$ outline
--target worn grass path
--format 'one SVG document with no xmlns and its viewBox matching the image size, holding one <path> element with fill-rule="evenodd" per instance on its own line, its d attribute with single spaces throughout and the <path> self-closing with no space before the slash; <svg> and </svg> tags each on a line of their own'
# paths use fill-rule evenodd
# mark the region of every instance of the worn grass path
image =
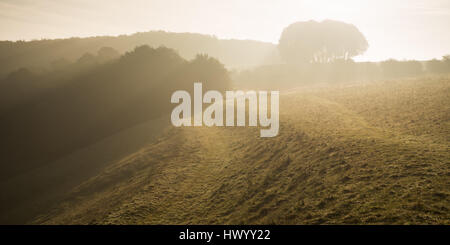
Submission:
<svg viewBox="0 0 450 245">
<path fill-rule="evenodd" d="M 306 90 L 282 95 L 280 103 L 280 135 L 273 138 L 260 138 L 258 128 L 201 127 L 197 128 L 168 128 L 158 141 L 116 163 L 97 176 L 79 186 L 51 212 L 38 217 L 33 223 L 155 224 L 450 224 L 450 192 L 449 109 L 449 80 L 402 81 L 386 84 L 361 85 L 343 88 L 337 87 Z"/>
</svg>

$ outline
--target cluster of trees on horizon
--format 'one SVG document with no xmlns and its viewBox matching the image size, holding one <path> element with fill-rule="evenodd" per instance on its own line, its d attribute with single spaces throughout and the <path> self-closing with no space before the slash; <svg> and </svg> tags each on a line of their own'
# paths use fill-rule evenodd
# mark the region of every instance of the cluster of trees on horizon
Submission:
<svg viewBox="0 0 450 245">
<path fill-rule="evenodd" d="M 407 77 L 413 77 L 428 74 L 441 74 L 450 73 L 450 55 L 443 56 L 442 60 L 418 61 L 414 60 L 402 61 L 391 59 L 380 62 L 354 62 L 352 58 L 365 52 L 369 45 L 365 37 L 354 25 L 332 20 L 326 20 L 321 22 L 311 21 L 293 23 L 284 29 L 278 45 L 279 54 L 284 63 L 282 64 L 265 65 L 250 69 L 234 72 L 232 77 L 237 87 L 254 88 L 277 89 L 290 88 L 307 83 L 353 81 L 387 79 L 393 79 Z"/>
<path fill-rule="evenodd" d="M 144 45 L 148 45 L 154 47 L 164 46 L 176 50 L 180 56 L 186 59 L 193 59 L 198 54 L 206 54 L 219 60 L 228 67 L 244 67 L 262 63 L 267 59 L 272 59 L 275 48 L 273 44 L 256 41 L 246 40 L 222 40 L 213 36 L 193 33 L 173 33 L 161 31 L 150 31 L 131 35 L 89 37 L 89 38 L 48 39 L 28 41 L 0 41 L 0 79 L 6 77 L 8 74 L 21 68 L 26 68 L 34 71 L 51 70 L 53 62 L 63 59 L 70 62 L 74 62 L 84 55 L 89 54 L 94 54 L 103 47 L 109 47 L 114 49 L 121 54 L 131 51 L 136 47 Z"/>
<path fill-rule="evenodd" d="M 47 73 L 59 73 L 61 77 L 70 76 L 83 71 L 92 66 L 101 64 L 108 60 L 114 59 L 140 45 L 148 45 L 154 47 L 163 46 L 174 49 L 183 58 L 192 59 L 198 54 L 206 54 L 217 59 L 233 72 L 235 86 L 255 87 L 285 87 L 297 83 L 324 81 L 358 80 L 396 78 L 426 74 L 441 74 L 450 72 L 450 56 L 444 56 L 442 60 L 416 61 L 400 61 L 392 59 L 381 62 L 354 62 L 352 58 L 365 52 L 369 45 L 365 37 L 354 25 L 332 20 L 326 20 L 321 22 L 307 21 L 293 23 L 284 29 L 277 45 L 262 42 L 245 40 L 220 40 L 213 36 L 189 33 L 171 33 L 160 31 L 155 31 L 115 37 L 106 36 L 100 37 L 26 41 L 0 41 L 0 89 L 10 86 L 22 87 L 26 94 L 27 86 L 35 86 L 27 81 L 33 81 Z M 45 86 L 46 81 L 40 81 L 39 86 Z"/>
<path fill-rule="evenodd" d="M 1 138 L 0 163 L 15 163 L 13 164 L 0 164 L 0 178 L 9 178 L 24 171 L 32 169 L 124 129 L 159 117 L 170 112 L 172 108 L 169 98 L 174 91 L 179 90 L 193 91 L 192 81 L 203 81 L 204 89 L 222 91 L 229 90 L 231 82 L 228 72 L 219 61 L 206 55 L 198 55 L 192 60 L 185 60 L 172 49 L 161 47 L 155 49 L 143 44 L 115 59 L 117 53 L 111 48 L 101 48 L 97 55 L 84 55 L 77 61 L 63 66 L 56 70 L 38 75 L 21 70 L 8 76 L 15 81 L 4 81 L 0 90 L 0 132 Z"/>
</svg>

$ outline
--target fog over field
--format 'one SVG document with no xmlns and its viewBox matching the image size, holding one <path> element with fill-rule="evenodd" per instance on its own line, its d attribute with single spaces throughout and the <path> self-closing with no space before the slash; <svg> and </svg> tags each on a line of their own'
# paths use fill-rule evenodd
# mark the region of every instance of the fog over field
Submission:
<svg viewBox="0 0 450 245">
<path fill-rule="evenodd" d="M 443 0 L 319 1 L 219 0 L 164 1 L 0 0 L 0 224 L 315 224 L 450 224 L 450 2 Z"/>
</svg>

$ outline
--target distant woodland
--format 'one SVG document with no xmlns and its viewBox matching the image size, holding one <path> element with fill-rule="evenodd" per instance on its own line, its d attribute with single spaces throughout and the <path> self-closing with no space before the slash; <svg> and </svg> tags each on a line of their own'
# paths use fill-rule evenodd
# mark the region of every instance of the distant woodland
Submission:
<svg viewBox="0 0 450 245">
<path fill-rule="evenodd" d="M 1 83 L 0 98 L 0 131 L 2 146 L 0 150 L 0 163 L 13 162 L 17 164 L 0 164 L 0 177 L 5 178 L 32 169 L 121 130 L 146 121 L 157 118 L 171 110 L 170 96 L 176 89 L 193 90 L 192 81 L 204 81 L 205 89 L 223 91 L 230 87 L 229 74 L 222 64 L 206 55 L 199 55 L 188 61 L 179 56 L 174 50 L 162 47 L 156 49 L 143 45 L 119 57 L 113 49 L 108 48 L 100 49 L 97 55 L 84 55 L 74 63 L 61 63 L 59 68 L 49 72 L 36 74 L 24 68 L 12 73 Z"/>
</svg>

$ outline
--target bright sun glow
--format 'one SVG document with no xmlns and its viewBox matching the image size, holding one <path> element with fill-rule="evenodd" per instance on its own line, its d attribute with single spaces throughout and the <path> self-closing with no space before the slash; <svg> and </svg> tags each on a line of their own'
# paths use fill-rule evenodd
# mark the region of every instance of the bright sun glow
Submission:
<svg viewBox="0 0 450 245">
<path fill-rule="evenodd" d="M 332 19 L 355 24 L 367 38 L 370 46 L 366 54 L 356 59 L 361 60 L 381 60 L 390 58 L 405 59 L 422 59 L 437 58 L 450 52 L 450 34 L 447 27 L 450 22 L 450 0 L 431 0 L 427 1 L 413 0 L 345 0 L 341 1 L 329 0 L 248 0 L 244 1 L 238 0 L 221 1 L 217 0 L 197 0 L 189 1 L 167 0 L 141 0 L 129 1 L 111 0 L 106 1 L 70 0 L 53 1 L 47 0 L 36 1 L 32 0 L 0 0 L 0 39 L 10 40 L 71 37 L 76 36 L 117 35 L 152 30 L 162 30 L 178 32 L 195 32 L 215 35 L 220 38 L 251 39 L 277 43 L 283 28 L 296 21 Z"/>
</svg>

